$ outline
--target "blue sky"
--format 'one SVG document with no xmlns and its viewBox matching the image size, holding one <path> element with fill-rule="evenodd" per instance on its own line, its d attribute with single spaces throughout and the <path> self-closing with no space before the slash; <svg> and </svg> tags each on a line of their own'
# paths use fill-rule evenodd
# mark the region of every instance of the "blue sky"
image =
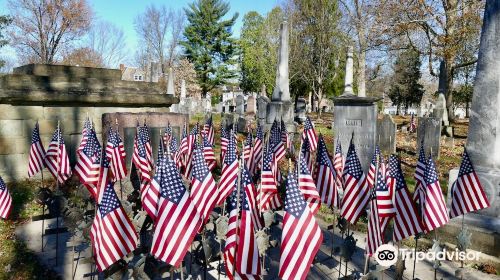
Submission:
<svg viewBox="0 0 500 280">
<path fill-rule="evenodd" d="M 94 11 L 96 18 L 111 22 L 122 29 L 126 35 L 127 47 L 134 52 L 137 44 L 137 39 L 134 27 L 134 20 L 138 14 L 142 13 L 151 4 L 158 6 L 164 5 L 179 10 L 196 0 L 166 0 L 162 1 L 154 0 L 88 0 Z M 243 15 L 250 11 L 256 11 L 262 14 L 269 12 L 275 6 L 280 2 L 276 0 L 234 0 L 229 1 L 231 8 L 228 17 L 232 16 L 236 12 L 240 13 L 232 33 L 238 38 L 240 32 Z M 8 14 L 6 0 L 0 0 L 0 14 Z"/>
</svg>

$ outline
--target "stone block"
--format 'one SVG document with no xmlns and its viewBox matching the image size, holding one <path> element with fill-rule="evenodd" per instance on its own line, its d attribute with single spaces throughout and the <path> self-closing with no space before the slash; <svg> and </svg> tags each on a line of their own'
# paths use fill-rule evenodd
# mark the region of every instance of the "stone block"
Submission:
<svg viewBox="0 0 500 280">
<path fill-rule="evenodd" d="M 30 137 L 0 137 L 0 155 L 19 154 L 21 154 L 29 152 L 29 148 L 31 144 L 31 140 Z"/>
<path fill-rule="evenodd" d="M 44 108 L 41 106 L 15 106 L 7 104 L 0 104 L 0 120 L 14 120 L 33 119 L 35 120 L 44 118 Z"/>
<path fill-rule="evenodd" d="M 0 136 L 14 137 L 19 136 L 24 136 L 25 132 L 23 128 L 24 122 L 23 120 L 0 120 Z"/>
<path fill-rule="evenodd" d="M 441 127 L 441 119 L 433 117 L 418 117 L 417 140 L 417 151 L 419 151 L 421 144 L 421 140 L 424 139 L 424 150 L 427 157 L 432 151 L 433 158 L 439 158 L 440 152 Z"/>
<path fill-rule="evenodd" d="M 40 76 L 72 77 L 81 78 L 95 78 L 102 79 L 121 80 L 122 75 L 120 69 L 111 69 L 101 68 L 87 67 L 75 66 L 59 65 L 37 64 L 27 64 L 13 69 L 13 73 Z"/>
<path fill-rule="evenodd" d="M 391 154 L 396 152 L 396 125 L 391 116 L 386 114 L 385 114 L 381 120 L 377 120 L 377 141 L 379 146 L 382 153 L 387 154 Z"/>
<path fill-rule="evenodd" d="M 44 113 L 44 118 L 48 120 L 85 120 L 88 115 L 92 120 L 94 113 L 95 109 L 92 107 L 75 107 L 43 107 Z"/>
</svg>

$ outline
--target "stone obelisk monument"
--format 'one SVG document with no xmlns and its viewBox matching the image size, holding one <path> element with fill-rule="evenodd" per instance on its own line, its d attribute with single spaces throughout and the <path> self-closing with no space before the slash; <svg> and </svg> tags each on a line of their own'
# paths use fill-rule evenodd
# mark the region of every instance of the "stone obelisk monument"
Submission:
<svg viewBox="0 0 500 280">
<path fill-rule="evenodd" d="M 334 99 L 334 117 L 333 128 L 335 138 L 339 137 L 342 146 L 347 152 L 352 134 L 354 133 L 354 143 L 364 171 L 366 172 L 367 170 L 376 145 L 377 110 L 376 103 L 380 98 L 368 97 L 360 97 L 354 94 L 353 87 L 353 48 L 349 47 L 347 52 L 344 93 L 340 96 Z"/>
<path fill-rule="evenodd" d="M 466 218 L 474 219 L 471 223 L 483 228 L 487 228 L 498 231 L 500 227 L 500 106 L 500 1 L 486 1 L 478 58 L 471 109 L 468 135 L 466 147 L 481 183 L 490 201 L 490 208 L 479 211 L 479 215 L 467 214 Z M 453 173 L 453 169 L 450 173 L 450 180 Z"/>
</svg>

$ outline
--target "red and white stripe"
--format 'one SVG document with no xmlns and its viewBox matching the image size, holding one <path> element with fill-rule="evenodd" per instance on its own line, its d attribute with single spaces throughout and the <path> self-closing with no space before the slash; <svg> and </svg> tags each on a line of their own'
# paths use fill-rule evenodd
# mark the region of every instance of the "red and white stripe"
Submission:
<svg viewBox="0 0 500 280">
<path fill-rule="evenodd" d="M 45 158 L 45 163 L 53 177 L 57 179 L 59 183 L 63 183 L 70 177 L 72 173 L 70 165 L 67 151 L 59 127 L 58 127 L 55 132 L 53 137 L 48 147 Z"/>
<path fill-rule="evenodd" d="M 383 244 L 382 232 L 380 224 L 380 220 L 378 210 L 377 204 L 377 200 L 374 193 L 369 203 L 370 207 L 368 226 L 366 244 L 366 255 L 371 256 L 375 253 L 378 247 Z"/>
<path fill-rule="evenodd" d="M 0 178 L 0 185 L 1 183 L 0 190 L 0 217 L 4 219 L 8 218 L 12 209 L 12 198 L 2 178 Z"/>
<path fill-rule="evenodd" d="M 298 182 L 299 188 L 301 192 L 304 196 L 304 198 L 307 202 L 311 212 L 315 215 L 319 209 L 321 204 L 321 198 L 317 190 L 316 185 L 309 171 L 306 163 L 305 158 L 301 157 L 298 175 Z"/>
<path fill-rule="evenodd" d="M 44 160 L 45 156 L 45 150 L 42 143 L 40 138 L 39 131 L 38 122 L 37 122 L 33 132 L 32 143 L 30 147 L 29 159 L 28 170 L 28 174 L 30 178 L 40 172 L 45 166 Z"/>
</svg>

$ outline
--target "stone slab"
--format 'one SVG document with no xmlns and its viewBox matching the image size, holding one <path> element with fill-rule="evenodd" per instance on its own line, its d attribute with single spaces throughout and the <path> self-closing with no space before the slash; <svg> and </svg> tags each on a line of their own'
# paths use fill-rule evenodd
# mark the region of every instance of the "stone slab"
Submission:
<svg viewBox="0 0 500 280">
<path fill-rule="evenodd" d="M 396 124 L 393 120 L 391 116 L 387 114 L 385 114 L 382 119 L 377 119 L 377 136 L 376 136 L 379 147 L 382 153 L 387 154 L 391 154 L 396 152 Z"/>
<path fill-rule="evenodd" d="M 421 144 L 421 140 L 424 139 L 424 150 L 427 157 L 432 151 L 433 158 L 439 158 L 440 154 L 441 127 L 442 127 L 440 118 L 430 117 L 418 117 L 418 123 L 419 125 L 417 129 L 417 152 L 420 148 Z"/>
<path fill-rule="evenodd" d="M 60 65 L 36 64 L 27 64 L 13 69 L 13 73 L 20 74 L 25 74 L 39 76 L 60 76 L 83 77 L 89 77 L 103 79 L 121 80 L 122 72 L 118 69 L 112 69 L 89 67 L 74 66 Z"/>
<path fill-rule="evenodd" d="M 22 120 L 0 120 L 0 136 L 16 137 L 21 136 L 25 136 L 25 132 L 23 129 L 24 121 Z"/>
<path fill-rule="evenodd" d="M 0 104 L 0 119 L 5 120 L 16 120 L 33 119 L 35 120 L 44 118 L 44 108 L 41 106 L 15 106 L 7 104 Z"/>
</svg>

